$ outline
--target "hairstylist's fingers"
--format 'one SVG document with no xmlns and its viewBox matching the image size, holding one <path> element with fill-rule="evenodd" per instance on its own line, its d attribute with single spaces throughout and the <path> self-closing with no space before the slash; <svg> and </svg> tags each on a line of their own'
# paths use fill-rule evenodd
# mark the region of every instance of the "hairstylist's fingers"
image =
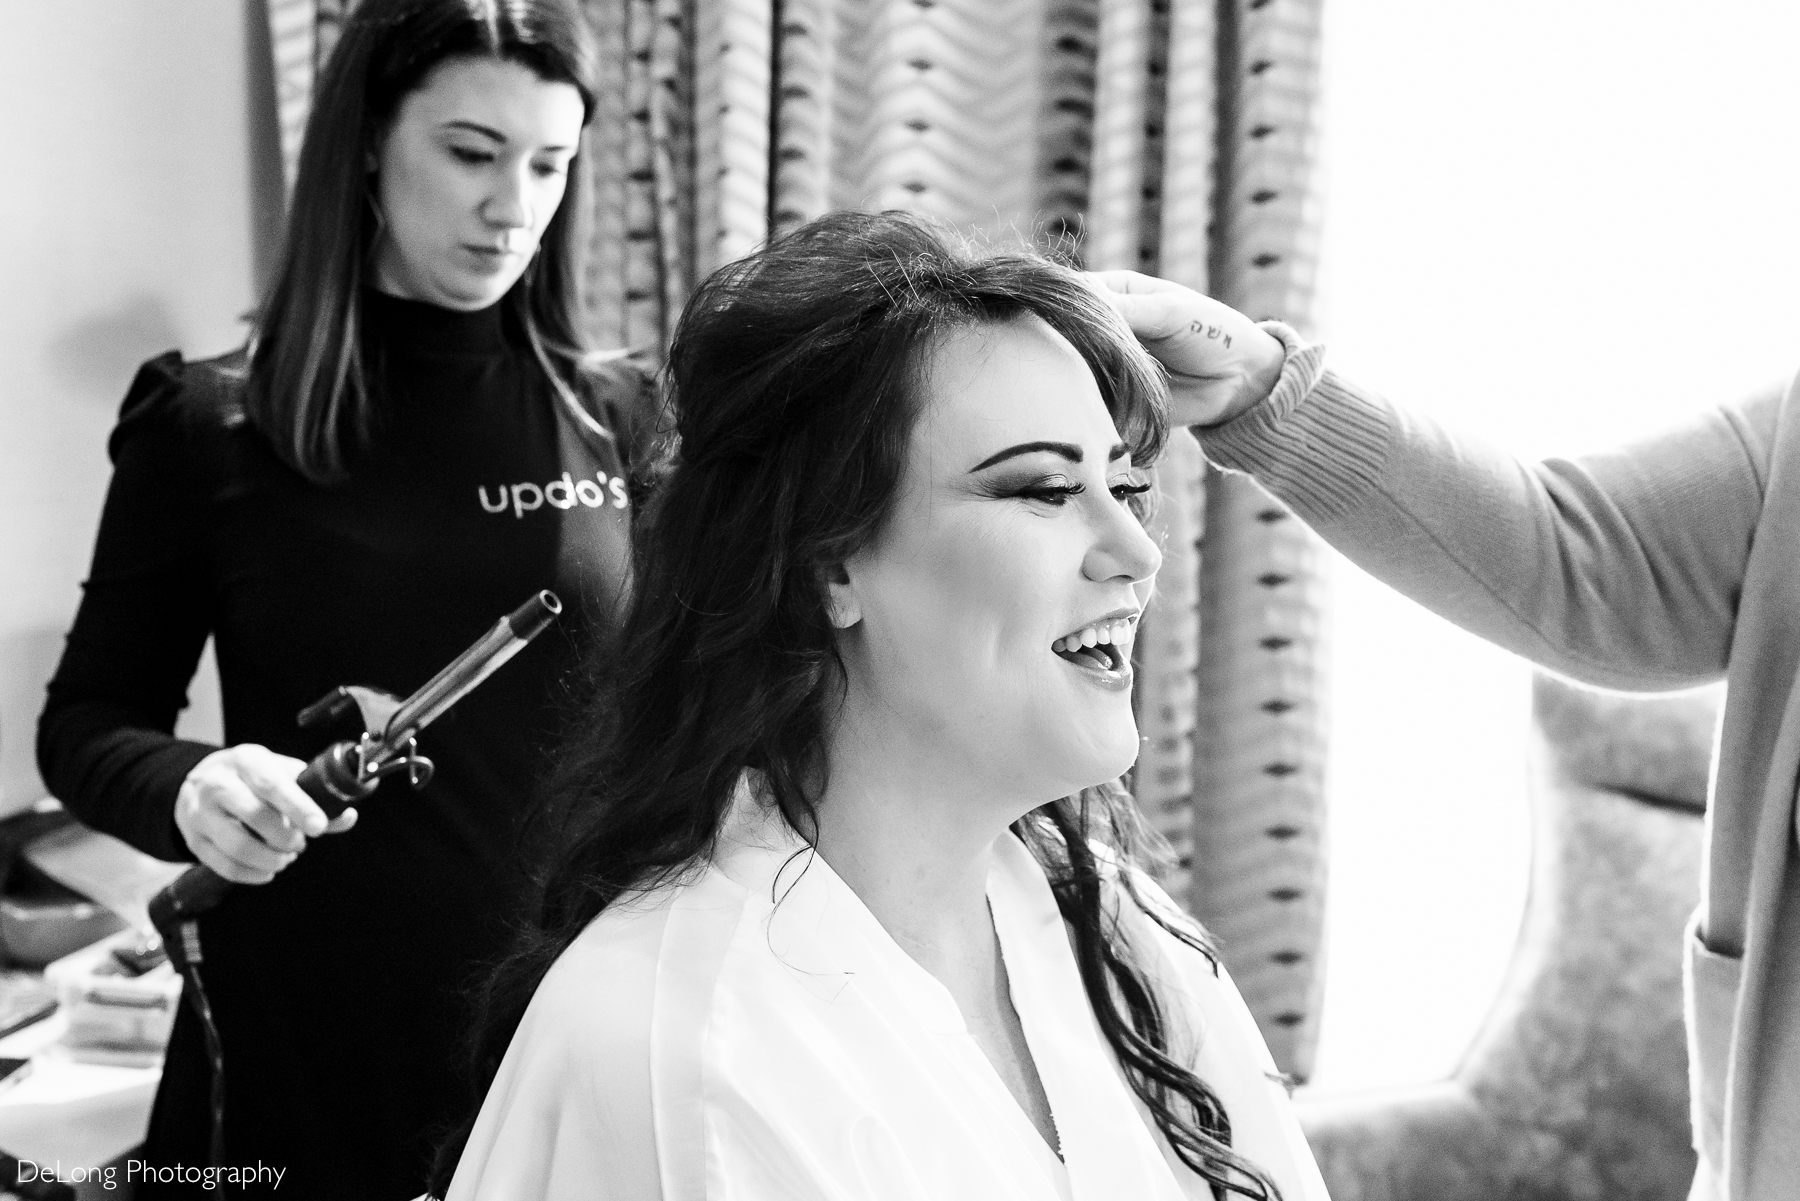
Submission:
<svg viewBox="0 0 1800 1201">
<path fill-rule="evenodd" d="M 298 852 L 282 852 L 270 847 L 240 823 L 227 819 L 204 825 L 201 834 L 241 874 L 265 877 L 260 882 L 265 882 L 294 862 Z"/>
<path fill-rule="evenodd" d="M 277 809 L 259 796 L 255 788 L 290 772 L 297 774 L 299 761 L 278 756 L 262 747 L 248 746 L 215 751 L 191 769 L 177 793 L 174 820 L 187 846 L 202 863 L 234 882 L 263 883 L 290 864 L 306 841 Z"/>
<path fill-rule="evenodd" d="M 253 870 L 276 871 L 284 867 L 304 845 L 288 847 L 274 845 L 249 825 L 255 814 L 266 814 L 262 821 L 279 829 L 282 821 L 251 793 L 241 779 L 227 776 L 199 781 L 196 786 L 191 825 L 194 830 L 237 862 Z"/>
<path fill-rule="evenodd" d="M 222 848 L 202 830 L 188 837 L 189 849 L 194 853 L 197 860 L 222 877 L 235 883 L 249 885 L 262 885 L 271 881 L 279 869 L 267 870 L 245 863 Z"/>
<path fill-rule="evenodd" d="M 1184 285 L 1163 278 L 1129 270 L 1102 270 L 1083 273 L 1091 280 L 1112 292 L 1124 294 L 1138 294 L 1175 291 L 1179 292 L 1192 291 Z"/>
<path fill-rule="evenodd" d="M 353 807 L 344 810 L 326 826 L 324 834 L 337 834 L 348 830 L 355 825 L 358 817 L 358 810 Z"/>
<path fill-rule="evenodd" d="M 1195 326 L 1219 325 L 1214 310 L 1224 307 L 1206 302 L 1207 298 L 1191 293 L 1187 295 L 1162 292 L 1137 294 L 1110 293 L 1108 299 L 1137 336 L 1154 355 L 1163 359 L 1169 343 L 1174 342 L 1179 350 L 1184 339 L 1196 331 Z M 1218 348 L 1198 347 L 1210 351 Z"/>
<path fill-rule="evenodd" d="M 1088 280 L 1118 312 L 1149 353 L 1160 362 L 1168 374 L 1171 421 L 1178 425 L 1203 426 L 1225 421 L 1266 398 L 1278 380 L 1285 353 L 1279 341 L 1239 311 L 1190 288 L 1130 271 L 1090 273 Z"/>
<path fill-rule="evenodd" d="M 305 849 L 306 838 L 275 808 L 260 795 L 253 780 L 240 776 L 236 780 L 221 782 L 212 798 L 224 816 L 232 820 L 246 832 L 272 850 L 285 854 L 295 854 Z"/>
<path fill-rule="evenodd" d="M 1196 335 L 1200 342 L 1223 342 L 1217 346 L 1200 346 L 1196 349 L 1213 354 L 1233 349 L 1239 336 L 1255 325 L 1246 316 L 1209 296 L 1175 282 L 1128 271 L 1086 272 L 1086 278 L 1130 324 L 1134 332 L 1147 343 Z"/>
<path fill-rule="evenodd" d="M 1211 299 L 1180 284 L 1130 271 L 1084 272 L 1085 281 L 1122 316 L 1136 335 L 1147 343 L 1160 341 L 1180 333 L 1198 314 L 1225 307 Z"/>
<path fill-rule="evenodd" d="M 219 793 L 228 786 L 243 787 L 233 779 L 229 784 L 197 777 L 191 772 L 178 797 L 174 818 L 186 844 L 197 860 L 228 880 L 239 883 L 264 884 L 296 857 L 276 851 L 248 832 L 220 803 Z"/>
<path fill-rule="evenodd" d="M 325 832 L 328 819 L 318 804 L 299 787 L 296 780 L 306 766 L 302 760 L 276 753 L 256 744 L 246 744 L 229 749 L 238 753 L 236 760 L 239 773 L 257 797 L 269 805 L 296 830 L 309 838 Z"/>
</svg>

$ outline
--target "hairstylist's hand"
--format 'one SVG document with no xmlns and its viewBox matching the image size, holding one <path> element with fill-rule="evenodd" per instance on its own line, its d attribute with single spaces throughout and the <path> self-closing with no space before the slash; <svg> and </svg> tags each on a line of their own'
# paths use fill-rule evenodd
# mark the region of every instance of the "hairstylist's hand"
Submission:
<svg viewBox="0 0 1800 1201">
<path fill-rule="evenodd" d="M 1266 399 L 1277 383 L 1285 356 L 1280 342 L 1238 311 L 1180 284 L 1130 271 L 1089 272 L 1087 277 L 1125 319 L 1146 349 L 1164 366 L 1170 377 L 1171 425 L 1202 426 L 1227 421 Z"/>
<path fill-rule="evenodd" d="M 348 829 L 356 820 L 356 809 L 350 809 L 329 823 L 322 809 L 294 782 L 306 765 L 302 760 L 282 755 L 256 744 L 242 744 L 211 753 L 190 771 L 179 790 L 175 808 L 175 822 L 196 859 L 223 877 L 239 884 L 266 884 L 305 848 L 307 838 Z"/>
</svg>

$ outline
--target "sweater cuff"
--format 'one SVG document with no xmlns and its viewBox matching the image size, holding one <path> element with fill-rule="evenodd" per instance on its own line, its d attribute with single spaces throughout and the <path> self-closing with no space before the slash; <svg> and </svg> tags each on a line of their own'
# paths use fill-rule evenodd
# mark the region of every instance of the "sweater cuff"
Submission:
<svg viewBox="0 0 1800 1201">
<path fill-rule="evenodd" d="M 100 811 L 79 803 L 80 798 L 60 797 L 66 807 L 86 825 L 120 839 L 152 857 L 167 862 L 196 862 L 175 820 L 175 802 L 187 776 L 199 762 L 220 748 L 209 744 L 168 737 L 155 731 L 127 731 L 126 738 L 149 745 L 140 755 L 130 756 L 130 746 L 120 748 L 129 765 L 117 775 L 129 777 L 101 790 L 116 796 L 106 810 Z"/>
<path fill-rule="evenodd" d="M 176 797 L 187 776 L 199 762 L 220 748 L 214 745 L 176 738 L 159 756 L 148 776 L 153 782 L 148 790 L 155 794 Z M 187 845 L 174 816 L 174 806 L 170 805 L 160 818 L 147 822 L 138 845 L 140 850 L 165 862 L 197 862 L 197 858 Z"/>
<path fill-rule="evenodd" d="M 1377 482 L 1387 458 L 1392 435 L 1389 409 L 1324 368 L 1324 346 L 1307 346 L 1292 328 L 1276 320 L 1258 323 L 1282 343 L 1286 354 L 1277 384 L 1266 401 L 1228 421 L 1194 430 L 1208 459 L 1222 469 L 1248 473 L 1313 525 L 1351 511 Z"/>
</svg>

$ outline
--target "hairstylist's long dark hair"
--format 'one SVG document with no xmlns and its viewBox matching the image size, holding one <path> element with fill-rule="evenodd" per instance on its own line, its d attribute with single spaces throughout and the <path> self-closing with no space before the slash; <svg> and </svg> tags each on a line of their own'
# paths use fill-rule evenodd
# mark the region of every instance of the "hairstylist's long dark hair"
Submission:
<svg viewBox="0 0 1800 1201">
<path fill-rule="evenodd" d="M 359 354 L 360 296 L 379 225 L 368 164 L 402 102 L 441 61 L 459 56 L 518 62 L 546 81 L 573 85 L 582 97 L 585 120 L 595 111 L 591 79 L 596 58 L 590 31 L 572 0 L 361 0 L 345 25 L 315 91 L 289 205 L 282 261 L 255 328 L 246 403 L 249 418 L 287 464 L 317 484 L 343 481 L 350 461 L 369 436 L 373 418 L 369 373 Z M 575 315 L 574 213 L 582 203 L 581 171 L 571 168 L 563 202 L 545 230 L 533 269 L 503 298 L 565 403 L 576 404 L 570 385 L 583 355 Z"/>
<path fill-rule="evenodd" d="M 841 213 L 820 219 L 709 278 L 686 305 L 670 351 L 667 373 L 674 431 L 635 535 L 635 593 L 615 644 L 598 657 L 598 694 L 549 782 L 547 862 L 526 928 L 481 993 L 473 1053 L 479 1085 L 487 1088 L 543 974 L 597 914 L 620 897 L 657 887 L 704 863 L 746 770 L 796 831 L 810 837 L 829 705 L 841 681 L 824 580 L 828 571 L 869 542 L 889 513 L 920 407 L 919 366 L 936 341 L 957 328 L 1035 315 L 1067 339 L 1085 360 L 1135 462 L 1153 463 L 1166 435 L 1166 397 L 1158 370 L 1109 308 L 1073 272 L 1030 255 L 961 255 L 925 222 L 904 214 Z M 1014 828 L 1046 865 L 1059 906 L 1073 930 L 1087 996 L 1134 1086 L 1181 1157 L 1219 1189 L 1272 1199 L 1272 1182 L 1230 1148 L 1230 1125 L 1214 1092 L 1171 1057 L 1159 1001 L 1105 909 L 1107 865 L 1089 845 L 1093 838 L 1127 856 L 1135 810 L 1119 789 L 1095 789 L 1036 809 Z M 431 1186 L 443 1196 L 472 1125 L 474 1113 L 440 1150 Z M 1179 936 L 1206 951 L 1200 932 L 1145 906 Z"/>
</svg>

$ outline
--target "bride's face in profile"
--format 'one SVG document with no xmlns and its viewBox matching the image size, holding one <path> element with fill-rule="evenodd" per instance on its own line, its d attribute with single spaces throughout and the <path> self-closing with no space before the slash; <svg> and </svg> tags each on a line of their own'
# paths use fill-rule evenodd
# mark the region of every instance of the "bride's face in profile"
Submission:
<svg viewBox="0 0 1800 1201">
<path fill-rule="evenodd" d="M 1135 470 L 1087 364 L 1068 342 L 1035 316 L 959 330 L 926 353 L 921 381 L 923 402 L 892 511 L 876 540 L 844 565 L 844 578 L 831 589 L 851 701 L 945 767 L 1037 804 L 1115 778 L 1135 761 L 1139 744 L 1132 710 L 1130 656 L 1140 610 L 1161 557 L 1130 505 L 1148 482 Z"/>
</svg>

